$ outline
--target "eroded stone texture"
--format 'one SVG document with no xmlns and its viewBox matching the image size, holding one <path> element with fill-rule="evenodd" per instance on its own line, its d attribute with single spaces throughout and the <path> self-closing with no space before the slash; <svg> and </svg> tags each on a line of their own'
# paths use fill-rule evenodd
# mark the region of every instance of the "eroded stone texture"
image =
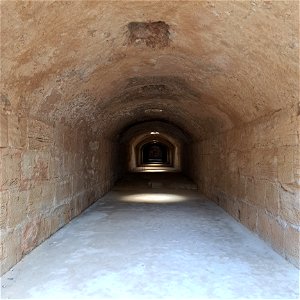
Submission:
<svg viewBox="0 0 300 300">
<path fill-rule="evenodd" d="M 300 229 L 300 198 L 297 166 L 299 146 L 299 115 L 292 109 L 275 113 L 271 118 L 264 118 L 240 128 L 213 137 L 195 145 L 195 155 L 201 156 L 197 168 L 193 169 L 203 192 L 218 203 L 233 216 L 272 245 L 275 250 L 284 255 L 295 265 L 299 265 L 299 247 L 294 245 L 299 245 Z"/>
<path fill-rule="evenodd" d="M 7 122 L 2 128 L 8 128 L 8 138 L 3 140 L 12 142 L 1 144 L 1 226 L 1 245 L 2 249 L 1 270 L 4 273 L 30 251 L 68 222 L 101 196 L 111 187 L 115 176 L 112 172 L 113 151 L 111 152 L 111 142 L 94 138 L 87 134 L 87 130 L 73 128 L 60 124 L 49 124 L 29 118 L 20 123 L 20 119 L 12 113 L 7 116 L 4 112 L 1 119 Z M 98 144 L 96 148 L 91 146 L 91 143 Z M 107 153 L 105 159 L 100 153 Z"/>
<path fill-rule="evenodd" d="M 126 128 L 145 121 L 157 121 L 175 125 L 190 138 L 185 151 L 189 154 L 184 167 L 197 182 L 202 191 L 217 202 L 238 220 L 260 235 L 283 255 L 296 264 L 298 253 L 296 245 L 299 234 L 299 192 L 300 174 L 299 131 L 299 5 L 296 1 L 35 1 L 1 1 L 1 85 L 0 140 L 1 236 L 3 272 L 15 264 L 25 254 L 79 213 L 109 189 L 120 172 L 116 166 L 118 155 L 117 140 Z M 146 132 L 152 128 L 144 126 Z"/>
<path fill-rule="evenodd" d="M 80 1 L 65 2 L 61 1 L 26 2 L 18 1 L 2 1 L 2 77 L 3 81 L 1 102 L 8 109 L 16 109 L 33 114 L 39 118 L 61 120 L 76 124 L 84 118 L 96 131 L 112 133 L 112 129 L 119 130 L 138 116 L 154 118 L 153 114 L 145 113 L 143 109 L 147 104 L 143 98 L 149 93 L 160 99 L 157 87 L 151 87 L 154 78 L 163 89 L 161 101 L 149 101 L 149 107 L 163 109 L 161 119 L 169 119 L 192 132 L 197 136 L 209 135 L 213 132 L 229 129 L 246 121 L 250 121 L 279 109 L 293 106 L 299 97 L 298 90 L 298 24 L 299 18 L 297 1 L 179 1 L 144 1 L 140 2 Z M 145 88 L 144 94 L 134 92 L 127 98 L 126 85 L 135 78 L 143 79 Z M 177 77 L 177 81 L 189 86 L 188 96 L 173 85 L 169 77 Z M 112 120 L 116 121 L 117 126 L 111 126 Z M 167 47 L 155 47 L 167 43 Z M 128 43 L 129 36 L 134 43 Z M 141 86 L 136 90 L 143 90 Z"/>
<path fill-rule="evenodd" d="M 143 22 L 131 22 L 128 24 L 129 36 L 129 43 L 136 45 L 144 44 L 148 47 L 155 48 L 160 48 L 165 47 L 169 45 L 169 36 L 170 34 L 169 29 L 169 25 L 162 21 L 155 22 L 151 22 L 147 23 Z"/>
</svg>

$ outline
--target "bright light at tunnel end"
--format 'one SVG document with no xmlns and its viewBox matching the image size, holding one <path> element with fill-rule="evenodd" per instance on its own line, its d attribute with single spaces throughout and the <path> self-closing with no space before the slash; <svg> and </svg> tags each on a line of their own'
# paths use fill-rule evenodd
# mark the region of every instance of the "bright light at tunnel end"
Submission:
<svg viewBox="0 0 300 300">
<path fill-rule="evenodd" d="M 160 133 L 156 131 L 153 131 L 149 133 L 152 135 L 158 135 Z"/>
</svg>

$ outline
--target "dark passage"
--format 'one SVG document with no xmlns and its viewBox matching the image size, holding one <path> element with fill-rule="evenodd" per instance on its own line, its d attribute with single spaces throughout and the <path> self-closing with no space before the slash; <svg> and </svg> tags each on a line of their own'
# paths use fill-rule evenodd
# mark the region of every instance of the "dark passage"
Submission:
<svg viewBox="0 0 300 300">
<path fill-rule="evenodd" d="M 146 143 L 142 148 L 142 160 L 143 164 L 169 164 L 169 150 L 167 146 L 161 143 L 157 142 Z"/>
</svg>

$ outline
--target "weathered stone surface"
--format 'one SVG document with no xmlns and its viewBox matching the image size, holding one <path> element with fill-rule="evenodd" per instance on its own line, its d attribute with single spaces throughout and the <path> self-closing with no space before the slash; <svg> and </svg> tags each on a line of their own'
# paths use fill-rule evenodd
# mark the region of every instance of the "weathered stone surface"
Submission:
<svg viewBox="0 0 300 300">
<path fill-rule="evenodd" d="M 4 1 L 2 5 L 3 16 L 2 20 L 3 52 L 3 104 L 14 110 L 20 110 L 40 119 L 54 119 L 77 124 L 83 120 L 87 121 L 94 130 L 111 135 L 137 118 L 155 118 L 158 110 L 162 119 L 168 119 L 191 132 L 195 137 L 204 136 L 251 121 L 280 109 L 292 106 L 298 97 L 298 2 L 274 1 L 270 9 L 266 9 L 264 2 L 256 2 L 254 8 L 250 1 L 175 2 L 161 1 L 133 2 L 77 1 L 71 5 L 66 2 L 54 1 L 27 3 L 16 1 Z M 41 135 L 39 140 L 30 137 L 30 144 L 33 148 L 45 146 L 46 141 Z M 296 136 L 292 133 L 285 136 L 284 144 L 295 142 Z M 275 34 L 260 28 L 272 28 Z M 164 100 L 152 103 L 153 97 Z M 258 134 L 256 143 L 263 143 Z M 272 133 L 272 127 L 265 130 Z M 37 27 L 32 20 L 39 22 Z"/>
<path fill-rule="evenodd" d="M 271 118 L 266 117 L 238 129 L 222 134 L 200 143 L 202 146 L 196 146 L 204 152 L 198 154 L 203 156 L 196 167 L 201 170 L 199 180 L 201 189 L 207 196 L 212 198 L 231 214 L 235 218 L 240 221 L 253 231 L 257 231 L 262 238 L 270 243 L 274 249 L 288 258 L 291 262 L 295 263 L 291 255 L 286 254 L 287 240 L 282 237 L 286 234 L 286 228 L 292 225 L 299 229 L 300 221 L 300 203 L 299 184 L 297 180 L 299 160 L 299 146 L 294 139 L 285 139 L 286 134 L 294 138 L 298 131 L 295 121 L 291 121 L 294 111 L 289 110 L 275 113 Z M 258 209 L 257 224 L 255 222 L 256 211 Z M 222 139 L 227 141 L 222 143 Z"/>
<path fill-rule="evenodd" d="M 0 149 L 0 162 L 1 166 L 0 181 L 0 186 L 1 190 L 18 187 L 20 183 L 20 179 L 21 157 L 21 152 L 18 150 L 3 148 L 4 149 Z"/>
<path fill-rule="evenodd" d="M 9 201 L 7 206 L 8 226 L 9 228 L 13 229 L 17 227 L 17 226 L 21 226 L 27 216 L 27 212 L 26 210 L 28 198 L 28 191 L 11 190 L 9 194 Z"/>
<path fill-rule="evenodd" d="M 27 253 L 31 250 L 36 246 L 38 245 L 38 233 L 40 229 L 41 218 L 34 218 L 31 222 L 27 223 L 22 234 L 22 244 L 21 246 L 23 255 Z"/>
<path fill-rule="evenodd" d="M 13 114 L 9 114 L 11 115 L 8 115 L 8 145 L 13 148 L 21 148 L 22 144 L 22 139 L 21 130 L 22 130 L 20 126 L 19 117 Z"/>
<path fill-rule="evenodd" d="M 299 195 L 295 194 L 293 194 L 284 190 L 280 190 L 280 209 L 279 213 L 282 218 L 295 225 L 300 225 L 300 200 Z"/>
<path fill-rule="evenodd" d="M 0 187 L 3 198 L 1 228 L 4 232 L 4 272 L 24 255 L 82 211 L 108 190 L 121 172 L 118 164 L 122 151 L 117 148 L 118 139 L 126 129 L 136 123 L 151 121 L 166 123 L 180 129 L 190 139 L 183 141 L 187 151 L 183 157 L 187 162 L 182 168 L 196 180 L 201 191 L 213 199 L 251 230 L 255 231 L 281 253 L 294 262 L 294 246 L 290 246 L 291 230 L 287 233 L 285 228 L 299 228 L 300 157 L 299 152 L 299 36 L 299 4 L 295 1 L 275 1 L 271 3 L 247 1 L 148 1 L 144 2 L 118 1 L 76 1 L 70 2 L 52 1 L 1 1 L 1 60 L 0 165 Z M 151 126 L 145 126 L 144 131 L 152 132 Z"/>
<path fill-rule="evenodd" d="M 239 218 L 241 222 L 251 230 L 255 232 L 256 232 L 257 224 L 257 220 L 258 216 L 257 207 L 250 205 L 244 202 L 241 202 Z"/>
<path fill-rule="evenodd" d="M 285 233 L 284 237 L 285 241 L 284 245 L 285 249 L 285 254 L 289 260 L 295 264 L 296 266 L 300 267 L 299 245 L 300 241 L 300 233 L 298 229 L 289 226 L 286 230 Z"/>
<path fill-rule="evenodd" d="M 15 230 L 9 234 L 1 235 L 1 249 L 2 254 L 1 265 L 1 272 L 5 272 L 11 268 L 14 265 L 22 258 L 21 247 L 20 248 L 21 242 L 21 235 L 20 231 L 16 230 Z"/>
<path fill-rule="evenodd" d="M 266 210 L 272 214 L 272 215 L 277 216 L 279 212 L 279 204 L 280 202 L 279 197 L 279 193 L 278 188 L 275 184 L 268 181 L 266 183 L 266 189 L 265 206 Z"/>
<path fill-rule="evenodd" d="M 7 115 L 2 112 L 0 114 L 0 148 L 7 147 L 8 145 L 8 124 Z"/>
<path fill-rule="evenodd" d="M 0 229 L 2 230 L 6 230 L 7 228 L 8 209 L 9 195 L 9 191 L 0 191 L 0 209 L 1 207 L 0 216 Z"/>
<path fill-rule="evenodd" d="M 30 121 L 28 125 L 28 129 L 29 149 L 32 150 L 38 150 L 49 149 L 50 147 L 53 143 L 53 127 L 42 122 L 34 120 L 30 120 Z"/>
</svg>

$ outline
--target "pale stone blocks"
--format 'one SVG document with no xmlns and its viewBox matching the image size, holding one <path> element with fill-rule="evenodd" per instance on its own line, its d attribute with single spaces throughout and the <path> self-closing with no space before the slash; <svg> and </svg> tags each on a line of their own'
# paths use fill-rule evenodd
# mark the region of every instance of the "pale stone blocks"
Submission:
<svg viewBox="0 0 300 300">
<path fill-rule="evenodd" d="M 284 237 L 284 245 L 285 253 L 288 259 L 292 261 L 296 266 L 300 267 L 300 258 L 299 254 L 300 234 L 299 228 L 297 229 L 290 226 L 289 225 L 286 229 Z"/>
<path fill-rule="evenodd" d="M 14 230 L 8 234 L 2 235 L 1 238 L 1 252 L 2 256 L 1 261 L 1 272 L 3 273 L 5 272 L 14 265 L 21 259 L 22 255 L 21 246 L 20 248 L 21 242 L 21 232 L 18 230 Z"/>
<path fill-rule="evenodd" d="M 8 119 L 7 115 L 2 112 L 0 114 L 0 148 L 3 148 L 8 146 Z"/>
<path fill-rule="evenodd" d="M 90 139 L 86 131 L 73 130 L 64 125 L 55 126 L 31 119 L 20 118 L 12 114 L 8 115 L 1 113 L 0 144 L 0 179 L 1 213 L 0 225 L 1 231 L 7 237 L 2 241 L 3 267 L 2 272 L 5 272 L 23 256 L 85 209 L 99 197 L 100 185 L 102 193 L 108 189 L 112 181 L 109 172 L 105 172 L 112 162 L 108 159 L 99 160 L 99 154 L 95 155 L 96 148 L 92 152 L 83 141 Z M 111 143 L 102 143 L 103 153 L 109 153 Z M 96 158 L 90 163 L 93 156 Z M 98 194 L 90 191 L 98 191 Z"/>
<path fill-rule="evenodd" d="M 256 207 L 248 204 L 244 202 L 241 202 L 240 210 L 240 214 L 239 218 L 241 222 L 242 223 L 252 231 L 256 232 L 257 224 L 258 213 Z"/>
<path fill-rule="evenodd" d="M 28 204 L 27 208 L 28 212 L 28 214 L 31 218 L 39 214 L 42 206 L 42 186 L 40 185 L 33 185 L 29 191 Z"/>
<path fill-rule="evenodd" d="M 7 190 L 5 191 L 0 191 L 0 206 L 1 210 L 0 211 L 0 230 L 6 230 L 7 226 L 8 209 L 9 197 L 9 191 Z"/>
<path fill-rule="evenodd" d="M 28 133 L 29 145 L 29 149 L 34 150 L 40 150 L 49 149 L 52 145 L 53 147 L 53 139 L 54 135 L 52 126 L 39 121 L 30 119 L 28 125 Z"/>
<path fill-rule="evenodd" d="M 21 148 L 22 144 L 21 130 L 20 126 L 19 119 L 18 117 L 12 114 L 8 115 L 8 143 L 10 147 L 15 148 Z"/>
<path fill-rule="evenodd" d="M 214 199 L 235 218 L 240 221 L 253 231 L 257 231 L 262 238 L 270 243 L 274 249 L 285 256 L 294 263 L 295 250 L 288 251 L 288 237 L 295 234 L 295 227 L 299 228 L 300 222 L 300 172 L 299 117 L 294 117 L 288 109 L 270 117 L 263 118 L 239 128 L 229 131 L 199 143 L 194 147 L 200 150 L 198 162 L 198 185 L 203 193 Z M 294 228 L 288 230 L 285 228 Z"/>
<path fill-rule="evenodd" d="M 5 149 L 0 149 L 0 164 L 1 168 L 0 179 L 0 189 L 5 190 L 5 189 L 14 188 L 20 185 L 20 180 L 21 158 L 21 153 L 19 150 L 15 150 L 4 148 Z"/>
<path fill-rule="evenodd" d="M 280 206 L 279 213 L 282 218 L 283 219 L 292 224 L 299 225 L 300 225 L 300 202 L 299 195 L 291 193 L 287 191 L 281 190 L 280 193 Z"/>
<path fill-rule="evenodd" d="M 270 212 L 272 215 L 277 216 L 279 213 L 279 203 L 280 203 L 278 187 L 274 183 L 267 181 L 266 182 L 266 189 L 265 206 L 266 210 Z"/>
<path fill-rule="evenodd" d="M 7 207 L 8 224 L 8 228 L 14 229 L 22 224 L 26 218 L 27 217 L 27 213 L 26 209 L 27 205 L 28 192 L 26 191 L 12 190 L 9 193 L 9 201 Z"/>
<path fill-rule="evenodd" d="M 71 177 L 65 177 L 64 179 L 58 182 L 57 181 L 56 194 L 56 199 L 57 203 L 61 203 L 67 198 L 71 197 L 72 193 L 72 181 Z"/>
</svg>

